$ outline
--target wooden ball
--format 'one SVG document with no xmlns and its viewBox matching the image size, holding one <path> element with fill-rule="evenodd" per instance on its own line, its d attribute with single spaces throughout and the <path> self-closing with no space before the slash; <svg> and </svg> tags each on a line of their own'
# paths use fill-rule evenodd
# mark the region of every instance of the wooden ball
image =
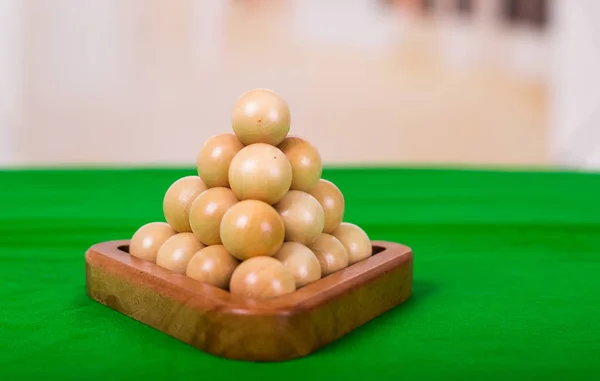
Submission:
<svg viewBox="0 0 600 381">
<path fill-rule="evenodd" d="M 292 182 L 290 188 L 292 190 L 298 190 L 306 192 L 310 192 L 317 184 L 321 177 L 322 173 L 322 159 L 316 147 L 306 140 L 299 137 L 295 137 L 287 136 L 278 147 L 286 156 L 290 162 L 292 169 Z"/>
<path fill-rule="evenodd" d="M 234 194 L 229 188 L 221 187 L 217 187 L 204 190 L 194 201 L 191 206 L 189 214 L 189 221 L 191 230 L 201 242 L 207 245 L 216 245 L 221 244 L 220 231 L 220 226 L 222 218 L 226 211 L 238 201 Z"/>
<path fill-rule="evenodd" d="M 230 287 L 230 292 L 235 295 L 258 299 L 267 299 L 291 293 L 296 290 L 295 281 L 294 277 L 291 271 L 278 260 L 271 257 L 257 256 L 243 262 L 235 269 L 231 278 Z"/>
<path fill-rule="evenodd" d="M 198 176 L 187 176 L 177 180 L 170 186 L 165 195 L 163 201 L 163 210 L 166 221 L 178 232 L 191 232 L 191 228 L 189 222 L 189 211 L 193 202 L 198 195 L 208 188 Z"/>
<path fill-rule="evenodd" d="M 345 247 L 349 258 L 349 265 L 370 257 L 372 254 L 372 245 L 368 236 L 364 230 L 358 226 L 354 224 L 342 222 L 339 227 L 332 232 L 332 235 L 338 239 Z"/>
<path fill-rule="evenodd" d="M 242 94 L 237 100 L 234 106 L 232 116 L 232 127 L 239 140 L 245 145 L 260 143 L 270 144 L 276 146 L 287 136 L 290 128 L 290 108 L 286 101 L 276 93 L 271 90 L 265 89 L 255 89 Z"/>
<path fill-rule="evenodd" d="M 306 246 L 296 242 L 285 242 L 274 257 L 286 266 L 293 274 L 297 288 L 303 287 L 305 285 L 313 282 L 321 278 L 322 273 L 320 264 L 315 254 Z"/>
<path fill-rule="evenodd" d="M 245 200 L 237 203 L 227 210 L 224 215 L 221 222 L 220 229 L 221 240 L 223 245 L 229 253 L 239 260 L 245 260 L 257 256 L 273 256 L 280 248 L 284 241 L 285 231 L 284 224 L 281 218 L 275 209 L 266 203 L 256 200 Z"/>
<path fill-rule="evenodd" d="M 290 187 L 292 179 L 292 168 L 286 156 L 277 148 L 267 144 L 259 143 L 247 146 L 237 153 L 231 163 L 229 170 L 229 177 L 230 187 L 239 200 L 246 200 L 251 199 L 263 201 L 271 205 L 279 201 L 288 191 Z"/>
<path fill-rule="evenodd" d="M 315 187 L 310 193 L 314 197 L 317 199 L 323 208 L 325 215 L 325 219 L 323 232 L 330 234 L 340 225 L 344 217 L 345 205 L 345 201 L 343 195 L 338 187 L 330 181 L 324 179 L 320 179 Z"/>
<path fill-rule="evenodd" d="M 230 163 L 233 158 L 244 146 L 234 134 L 229 133 L 226 133 L 213 136 L 206 140 L 199 152 L 196 163 L 198 174 L 207 187 L 229 187 L 229 181 L 228 174 Z"/>
<path fill-rule="evenodd" d="M 240 262 L 229 254 L 222 245 L 213 245 L 201 249 L 193 255 L 187 266 L 186 275 L 191 278 L 214 286 L 223 289 L 228 289 L 233 272 Z"/>
<path fill-rule="evenodd" d="M 285 240 L 296 242 L 306 245 L 311 244 L 323 231 L 325 214 L 322 207 L 318 201 L 308 193 L 300 191 L 289 191 L 274 207 L 282 218 L 285 228 Z"/>
<path fill-rule="evenodd" d="M 156 259 L 156 264 L 175 273 L 184 274 L 190 260 L 196 252 L 205 247 L 195 236 L 193 233 L 185 232 L 183 233 L 178 233 L 167 240 L 159 249 Z"/>
<path fill-rule="evenodd" d="M 342 269 L 347 267 L 349 263 L 349 260 L 347 252 L 343 244 L 338 239 L 331 235 L 323 233 L 309 247 L 314 253 L 319 261 L 322 271 L 322 276 L 324 277 Z"/>
<path fill-rule="evenodd" d="M 162 244 L 177 233 L 170 225 L 164 222 L 152 222 L 142 226 L 135 232 L 130 241 L 129 248 L 130 255 L 151 262 L 155 262 L 158 251 Z"/>
</svg>

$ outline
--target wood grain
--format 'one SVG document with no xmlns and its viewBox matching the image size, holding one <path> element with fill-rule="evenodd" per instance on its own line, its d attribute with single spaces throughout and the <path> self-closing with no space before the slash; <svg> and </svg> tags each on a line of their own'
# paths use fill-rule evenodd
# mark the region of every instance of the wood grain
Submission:
<svg viewBox="0 0 600 381">
<path fill-rule="evenodd" d="M 410 248 L 400 244 L 382 241 L 372 241 L 374 255 L 304 287 L 291 294 L 267 300 L 246 299 L 179 274 L 175 274 L 152 263 L 128 255 L 128 240 L 103 242 L 93 246 L 85 253 L 87 294 L 96 301 L 208 353 L 230 359 L 253 361 L 280 361 L 303 357 L 330 343 L 408 299 L 412 290 L 413 268 L 413 254 Z"/>
</svg>

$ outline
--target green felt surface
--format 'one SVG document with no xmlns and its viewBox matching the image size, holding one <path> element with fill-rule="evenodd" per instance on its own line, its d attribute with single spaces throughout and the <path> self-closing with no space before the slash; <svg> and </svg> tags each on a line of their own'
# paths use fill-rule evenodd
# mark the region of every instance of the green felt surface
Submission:
<svg viewBox="0 0 600 381">
<path fill-rule="evenodd" d="M 600 175 L 567 173 L 521 173 L 443 170 L 326 170 L 323 176 L 339 185 L 346 197 L 346 220 L 361 225 L 372 238 L 399 242 L 412 246 L 415 256 L 414 294 L 411 300 L 305 359 L 275 364 L 258 364 L 230 361 L 210 356 L 94 302 L 86 297 L 84 285 L 84 253 L 89 246 L 100 241 L 129 238 L 139 225 L 162 218 L 161 207 L 163 193 L 172 181 L 194 170 L 176 170 L 0 171 L 0 380 L 49 379 L 90 380 L 96 379 L 285 380 L 327 379 L 360 380 L 393 378 L 407 380 L 500 380 L 513 379 L 599 380 L 600 368 Z"/>
</svg>

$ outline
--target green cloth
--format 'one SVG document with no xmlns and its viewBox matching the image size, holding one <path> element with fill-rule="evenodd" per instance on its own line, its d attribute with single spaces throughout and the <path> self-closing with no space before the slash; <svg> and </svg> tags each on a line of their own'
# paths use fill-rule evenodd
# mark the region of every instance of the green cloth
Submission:
<svg viewBox="0 0 600 381">
<path fill-rule="evenodd" d="M 162 219 L 162 197 L 169 184 L 183 175 L 195 174 L 194 169 L 70 170 L 0 170 L 0 380 L 188 379 L 293 380 L 368 380 L 373 379 L 432 380 L 600 380 L 600 175 L 579 173 L 521 172 L 407 169 L 328 169 L 322 176 L 336 183 L 346 196 L 345 220 L 362 226 L 372 239 L 396 241 L 413 247 L 415 259 L 414 295 L 412 299 L 308 357 L 290 362 L 263 364 L 225 360 L 208 355 L 87 298 L 84 285 L 84 253 L 93 243 L 128 238 L 144 223 Z"/>
</svg>

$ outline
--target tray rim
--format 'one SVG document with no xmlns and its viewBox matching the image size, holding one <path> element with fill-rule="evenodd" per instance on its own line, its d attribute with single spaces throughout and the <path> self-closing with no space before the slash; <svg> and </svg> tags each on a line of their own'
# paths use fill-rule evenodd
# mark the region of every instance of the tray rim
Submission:
<svg viewBox="0 0 600 381">
<path fill-rule="evenodd" d="M 157 292 L 165 292 L 187 304 L 204 309 L 218 309 L 223 312 L 238 315 L 269 315 L 288 316 L 310 311 L 347 292 L 359 288 L 363 285 L 400 266 L 413 261 L 413 253 L 410 247 L 396 242 L 377 240 L 371 241 L 373 247 L 381 247 L 383 250 L 365 259 L 307 285 L 292 293 L 264 300 L 245 298 L 188 277 L 183 274 L 176 274 L 153 263 L 132 256 L 121 248 L 129 245 L 130 239 L 106 241 L 94 244 L 86 251 L 85 258 L 86 265 L 105 267 L 112 263 L 121 265 L 112 267 L 122 271 L 134 272 L 139 279 L 147 278 L 156 288 Z"/>
</svg>

